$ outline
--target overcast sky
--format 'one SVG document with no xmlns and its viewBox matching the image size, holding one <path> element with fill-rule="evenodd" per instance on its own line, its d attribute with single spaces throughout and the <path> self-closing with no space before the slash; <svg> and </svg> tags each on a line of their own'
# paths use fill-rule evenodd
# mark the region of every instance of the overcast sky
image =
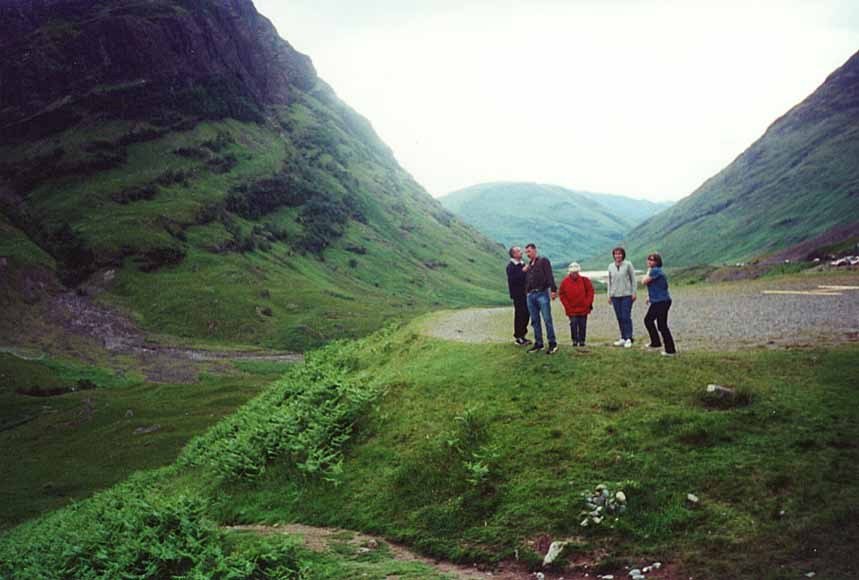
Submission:
<svg viewBox="0 0 859 580">
<path fill-rule="evenodd" d="M 809 94 L 859 48 L 859 2 L 852 0 L 713 1 L 555 0 L 256 0 L 257 9 L 272 20 L 283 38 L 311 57 L 320 76 L 333 86 L 338 95 L 369 120 L 403 166 L 435 197 L 475 183 L 502 180 L 538 181 L 574 188 L 668 201 L 682 198 L 740 154 L 778 117 Z"/>
</svg>

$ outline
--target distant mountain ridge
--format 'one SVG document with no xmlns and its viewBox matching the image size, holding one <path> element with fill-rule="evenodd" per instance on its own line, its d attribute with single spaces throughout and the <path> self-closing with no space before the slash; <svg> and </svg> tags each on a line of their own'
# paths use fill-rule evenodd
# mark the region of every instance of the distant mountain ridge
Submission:
<svg viewBox="0 0 859 580">
<path fill-rule="evenodd" d="M 648 251 L 662 251 L 671 264 L 724 263 L 770 254 L 813 238 L 855 220 L 859 212 L 859 55 L 858 51 L 846 63 L 831 74 L 817 90 L 774 122 L 761 137 L 724 169 L 703 183 L 696 191 L 667 210 L 647 220 L 628 234 L 627 241 L 632 253 L 639 258 Z"/>
<path fill-rule="evenodd" d="M 476 185 L 448 194 L 438 199 L 444 207 L 488 236 L 507 246 L 515 244 L 521 245 L 532 241 L 538 245 L 543 253 L 559 264 L 575 260 L 584 260 L 620 241 L 629 230 L 646 218 L 668 207 L 670 203 L 659 203 L 615 195 L 572 190 L 555 185 L 521 182 L 497 182 Z"/>
</svg>

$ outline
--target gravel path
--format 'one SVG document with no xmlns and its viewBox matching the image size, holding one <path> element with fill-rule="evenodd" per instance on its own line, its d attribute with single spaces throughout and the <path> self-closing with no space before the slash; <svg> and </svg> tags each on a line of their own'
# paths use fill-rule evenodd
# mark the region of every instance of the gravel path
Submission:
<svg viewBox="0 0 859 580">
<path fill-rule="evenodd" d="M 854 273 L 798 276 L 787 278 L 690 286 L 671 289 L 673 301 L 669 322 L 679 349 L 741 349 L 756 346 L 811 346 L 822 343 L 829 344 L 859 340 L 859 275 Z M 446 311 L 433 316 L 424 324 L 424 332 L 432 337 L 475 343 L 507 342 L 512 340 L 512 307 Z M 588 323 L 588 341 L 590 345 L 606 344 L 616 339 L 618 332 L 614 314 L 604 295 L 598 295 Z M 647 334 L 642 321 L 647 308 L 643 293 L 632 311 L 637 344 L 647 344 Z M 553 303 L 553 317 L 560 345 L 570 343 L 569 326 L 560 302 Z"/>
</svg>

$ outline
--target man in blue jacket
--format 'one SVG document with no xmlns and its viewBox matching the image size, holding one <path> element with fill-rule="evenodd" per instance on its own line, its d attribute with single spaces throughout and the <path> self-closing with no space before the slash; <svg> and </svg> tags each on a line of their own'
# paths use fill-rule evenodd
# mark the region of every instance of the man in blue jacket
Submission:
<svg viewBox="0 0 859 580">
<path fill-rule="evenodd" d="M 514 306 L 514 341 L 519 347 L 532 343 L 526 337 L 530 314 L 527 306 L 526 281 L 527 274 L 524 269 L 525 264 L 522 260 L 522 250 L 518 246 L 514 246 L 509 249 L 510 260 L 507 265 L 507 275 L 509 294 Z"/>
</svg>

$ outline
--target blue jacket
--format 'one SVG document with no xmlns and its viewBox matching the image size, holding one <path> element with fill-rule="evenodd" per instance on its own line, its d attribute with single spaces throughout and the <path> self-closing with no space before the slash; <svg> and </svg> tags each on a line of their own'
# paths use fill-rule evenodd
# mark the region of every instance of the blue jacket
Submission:
<svg viewBox="0 0 859 580">
<path fill-rule="evenodd" d="M 668 289 L 668 281 L 666 276 L 661 267 L 652 267 L 649 274 L 651 281 L 648 285 L 648 289 L 649 299 L 651 303 L 665 302 L 671 300 L 671 299 Z"/>
</svg>

